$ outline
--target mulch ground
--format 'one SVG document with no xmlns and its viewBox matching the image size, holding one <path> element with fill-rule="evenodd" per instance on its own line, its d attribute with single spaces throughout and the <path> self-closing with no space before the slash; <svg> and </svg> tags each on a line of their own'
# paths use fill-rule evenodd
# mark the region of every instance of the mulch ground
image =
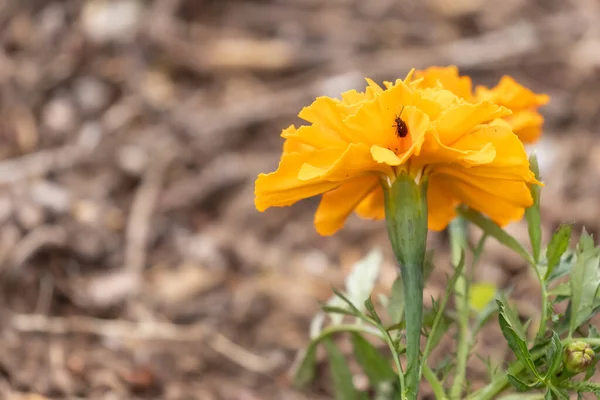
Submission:
<svg viewBox="0 0 600 400">
<path fill-rule="evenodd" d="M 559 222 L 577 222 L 593 233 L 600 233 L 600 111 L 600 7 L 595 1 L 485 1 L 293 0 L 154 0 L 84 1 L 0 0 L 0 397 L 4 399 L 229 399 L 331 399 L 325 364 L 315 387 L 305 393 L 292 390 L 289 372 L 298 350 L 307 344 L 309 321 L 331 292 L 330 285 L 341 286 L 350 266 L 375 245 L 384 249 L 386 260 L 378 290 L 388 291 L 395 273 L 383 223 L 350 219 L 340 235 L 319 238 L 311 224 L 316 198 L 288 208 L 257 212 L 253 205 L 253 181 L 257 174 L 275 169 L 281 148 L 280 129 L 298 121 L 295 113 L 317 96 L 363 87 L 365 75 L 377 81 L 404 76 L 411 67 L 456 64 L 477 83 L 492 85 L 505 73 L 553 97 L 545 109 L 546 135 L 537 147 L 544 177 L 543 206 L 545 239 Z M 509 288 L 523 318 L 538 316 L 537 284 L 520 260 L 491 240 L 475 277 Z M 444 289 L 448 268 L 447 237 L 442 233 L 430 235 L 438 264 L 426 291 L 434 296 Z M 478 353 L 502 360 L 505 356 L 496 331 L 489 331 L 477 343 Z M 474 359 L 468 370 L 474 386 L 482 384 L 485 373 L 483 364 Z M 515 224 L 509 229 L 526 243 L 527 232 L 523 224 Z"/>
</svg>

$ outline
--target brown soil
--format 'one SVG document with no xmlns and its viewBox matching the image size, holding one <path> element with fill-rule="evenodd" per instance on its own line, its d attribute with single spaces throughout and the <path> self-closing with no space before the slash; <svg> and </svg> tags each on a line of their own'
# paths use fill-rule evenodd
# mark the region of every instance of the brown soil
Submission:
<svg viewBox="0 0 600 400">
<path fill-rule="evenodd" d="M 456 64 L 477 83 L 494 84 L 502 74 L 511 74 L 526 85 L 553 96 L 546 108 L 546 137 L 538 146 L 546 187 L 543 192 L 544 238 L 561 221 L 584 223 L 590 232 L 600 232 L 600 111 L 600 6 L 596 1 L 518 0 L 487 2 L 475 0 L 417 2 L 381 0 L 219 0 L 89 1 L 1 0 L 0 11 L 0 399 L 225 399 L 330 399 L 326 368 L 311 392 L 294 392 L 288 374 L 297 351 L 307 344 L 308 322 L 331 292 L 330 285 L 340 286 L 349 267 L 375 245 L 385 249 L 386 263 L 378 290 L 389 290 L 395 271 L 383 223 L 351 219 L 338 236 L 319 238 L 311 224 L 316 198 L 288 208 L 257 212 L 253 205 L 253 180 L 258 173 L 275 169 L 281 145 L 280 130 L 297 121 L 296 113 L 317 95 L 332 95 L 363 84 L 364 75 L 379 81 L 404 76 L 411 67 Z M 523 318 L 538 316 L 537 285 L 520 260 L 491 240 L 476 278 L 514 287 L 513 294 Z M 438 266 L 426 291 L 435 296 L 444 288 L 448 263 L 445 234 L 431 235 Z M 477 351 L 501 361 L 505 355 L 493 330 L 478 340 Z M 484 365 L 474 359 L 468 370 L 475 387 L 484 381 Z M 527 228 L 517 223 L 510 230 L 526 242 Z"/>
</svg>

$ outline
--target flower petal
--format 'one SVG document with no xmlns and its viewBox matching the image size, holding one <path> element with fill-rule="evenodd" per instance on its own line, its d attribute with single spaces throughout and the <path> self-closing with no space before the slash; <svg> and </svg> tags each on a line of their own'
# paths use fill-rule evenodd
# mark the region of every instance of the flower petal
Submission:
<svg viewBox="0 0 600 400">
<path fill-rule="evenodd" d="M 368 219 L 381 219 L 385 218 L 385 213 L 384 196 L 383 189 L 381 185 L 376 186 L 374 190 L 366 196 L 356 208 L 356 212 L 361 218 Z"/>
<path fill-rule="evenodd" d="M 514 132 L 523 143 L 533 143 L 537 141 L 541 135 L 544 118 L 536 111 L 525 110 L 521 111 L 518 111 L 507 117 L 506 120 L 513 128 Z"/>
<path fill-rule="evenodd" d="M 436 128 L 442 143 L 448 146 L 452 146 L 458 139 L 472 130 L 475 126 L 512 113 L 507 108 L 499 106 L 490 102 L 482 102 L 475 104 L 461 104 L 442 112 L 436 122 Z"/>
<path fill-rule="evenodd" d="M 330 136 L 336 136 L 347 142 L 352 142 L 351 138 L 347 133 L 347 129 L 343 121 L 347 116 L 348 108 L 342 105 L 339 100 L 323 96 L 317 98 L 311 105 L 303 108 L 297 116 L 311 123 L 316 124 Z"/>
<path fill-rule="evenodd" d="M 351 132 L 352 141 L 356 143 L 363 143 L 371 145 L 377 145 L 385 147 L 395 139 L 395 132 L 394 123 L 395 119 L 400 113 L 404 106 L 411 105 L 414 100 L 414 93 L 401 80 L 393 87 L 383 92 L 373 100 L 365 103 L 355 114 L 349 116 L 345 121 L 348 128 Z"/>
<path fill-rule="evenodd" d="M 342 228 L 347 218 L 361 201 L 378 185 L 380 185 L 378 178 L 374 176 L 358 177 L 348 181 L 336 189 L 323 194 L 321 201 L 315 215 L 314 223 L 318 232 L 322 235 L 330 235 Z"/>
<path fill-rule="evenodd" d="M 500 226 L 504 226 L 511 222 L 521 219 L 524 213 L 525 208 L 530 207 L 533 203 L 529 189 L 525 183 L 516 181 L 499 180 L 489 179 L 469 180 L 459 180 L 452 182 L 453 192 L 462 202 L 486 215 Z"/>
<path fill-rule="evenodd" d="M 493 88 L 489 89 L 484 86 L 478 86 L 476 90 L 476 98 L 480 101 L 491 101 L 514 110 L 538 107 L 549 102 L 549 96 L 545 94 L 537 94 L 525 87 L 521 85 L 512 78 L 508 76 L 503 76 L 497 85 Z"/>
<path fill-rule="evenodd" d="M 392 151 L 386 148 L 385 148 L 375 145 L 371 147 L 371 154 L 374 160 L 380 163 L 386 164 L 392 166 L 397 166 L 401 164 L 402 160 Z"/>
<path fill-rule="evenodd" d="M 442 231 L 456 215 L 456 207 L 459 202 L 452 194 L 452 188 L 449 181 L 438 176 L 430 178 L 428 185 L 428 192 L 427 196 L 428 206 L 428 229 L 435 231 Z"/>
<path fill-rule="evenodd" d="M 312 162 L 307 162 L 299 168 L 298 178 L 303 181 L 308 181 L 314 179 L 322 179 L 332 181 L 342 181 L 359 175 L 372 174 L 377 174 L 380 176 L 393 176 L 393 171 L 389 165 L 381 163 L 373 158 L 371 151 L 369 146 L 362 144 L 350 144 L 342 153 L 338 153 L 339 156 L 335 159 L 331 158 L 325 160 L 325 158 L 318 160 L 319 165 Z"/>
<path fill-rule="evenodd" d="M 270 207 L 278 207 L 291 205 L 302 199 L 314 196 L 335 188 L 341 184 L 338 182 L 332 182 L 316 179 L 303 181 L 298 178 L 299 171 L 303 165 L 309 162 L 319 165 L 324 161 L 339 158 L 340 151 L 323 150 L 309 153 L 292 153 L 283 155 L 276 171 L 268 174 L 260 174 L 257 179 L 255 185 L 255 206 L 259 211 L 263 211 Z"/>
</svg>

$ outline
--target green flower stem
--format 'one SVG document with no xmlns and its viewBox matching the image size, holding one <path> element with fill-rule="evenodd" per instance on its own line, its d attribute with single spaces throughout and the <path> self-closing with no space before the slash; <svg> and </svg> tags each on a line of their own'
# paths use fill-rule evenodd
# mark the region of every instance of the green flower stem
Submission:
<svg viewBox="0 0 600 400">
<path fill-rule="evenodd" d="M 389 237 L 396 257 L 399 262 L 404 294 L 406 329 L 406 355 L 407 359 L 406 384 L 403 388 L 402 399 L 416 400 L 419 388 L 420 362 L 420 339 L 423 317 L 423 269 L 426 247 L 428 214 L 427 209 L 427 182 L 417 183 L 409 174 L 400 174 L 390 188 L 384 189 L 386 220 Z"/>
<path fill-rule="evenodd" d="M 466 272 L 464 268 L 455 285 L 455 299 L 458 318 L 458 334 L 457 357 L 456 371 L 450 393 L 450 399 L 460 399 L 465 382 L 467 362 L 469 350 L 469 346 L 471 341 L 469 327 L 469 309 L 468 296 L 469 284 L 466 278 Z M 452 264 L 456 266 L 460 261 L 462 253 L 467 247 L 467 228 L 466 221 L 461 217 L 456 217 L 450 224 L 449 229 L 451 249 L 451 256 Z"/>
<path fill-rule="evenodd" d="M 423 375 L 430 385 L 432 389 L 437 400 L 448 400 L 446 395 L 442 384 L 433 371 L 425 364 L 423 364 L 422 369 Z"/>
<path fill-rule="evenodd" d="M 548 294 L 545 281 L 543 276 L 541 275 L 537 265 L 535 264 L 531 264 L 535 272 L 539 282 L 541 290 L 542 310 L 538 331 L 536 335 L 536 341 L 543 339 L 546 332 L 546 323 L 548 319 Z"/>
</svg>

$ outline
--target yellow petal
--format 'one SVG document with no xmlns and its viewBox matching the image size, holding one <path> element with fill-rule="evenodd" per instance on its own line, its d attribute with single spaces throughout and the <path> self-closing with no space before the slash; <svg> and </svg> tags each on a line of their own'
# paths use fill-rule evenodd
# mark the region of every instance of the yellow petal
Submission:
<svg viewBox="0 0 600 400">
<path fill-rule="evenodd" d="M 549 100 L 549 96 L 545 94 L 537 94 L 516 82 L 514 79 L 508 76 L 503 76 L 498 84 L 494 88 L 489 89 L 484 86 L 478 86 L 476 92 L 476 98 L 480 101 L 492 101 L 496 103 L 507 107 L 513 110 L 533 108 L 546 104 Z"/>
<path fill-rule="evenodd" d="M 523 143 L 533 143 L 537 141 L 541 135 L 544 119 L 537 111 L 524 110 L 522 111 L 518 111 L 507 117 L 506 116 L 506 121 L 512 126 L 515 133 Z"/>
<path fill-rule="evenodd" d="M 268 174 L 260 174 L 257 179 L 255 185 L 255 206 L 260 212 L 270 207 L 288 206 L 302 199 L 317 195 L 339 186 L 340 182 L 332 182 L 315 179 L 306 181 L 298 180 L 298 174 L 302 166 L 308 162 L 318 165 L 324 161 L 339 158 L 340 151 L 323 150 L 310 153 L 292 153 L 283 155 L 276 171 Z"/>
<path fill-rule="evenodd" d="M 331 157 L 327 159 L 324 157 L 316 161 L 320 164 L 318 165 L 310 161 L 308 161 L 299 168 L 298 178 L 303 181 L 307 181 L 315 179 L 322 179 L 332 181 L 340 181 L 352 178 L 358 175 L 373 174 L 380 176 L 392 176 L 393 174 L 391 167 L 374 159 L 369 146 L 362 144 L 350 144 L 345 151 L 341 153 L 337 153 L 337 158 L 334 158 L 335 153 L 329 153 L 325 155 Z"/>
<path fill-rule="evenodd" d="M 483 311 L 488 304 L 493 300 L 495 296 L 497 291 L 497 287 L 493 283 L 485 282 L 475 282 L 469 289 L 469 304 L 475 311 L 479 312 Z"/>
<path fill-rule="evenodd" d="M 460 168 L 455 170 L 449 165 L 437 165 L 431 167 L 432 173 L 469 174 L 477 177 L 480 179 L 498 179 L 522 181 L 529 183 L 536 183 L 535 177 L 529 167 L 529 163 L 526 151 L 522 143 L 514 133 L 504 124 L 491 124 L 478 127 L 473 134 L 486 139 L 490 143 L 495 147 L 496 155 L 492 162 L 465 170 Z"/>
<path fill-rule="evenodd" d="M 318 98 L 309 106 L 303 108 L 297 116 L 311 123 L 316 124 L 330 136 L 337 136 L 342 140 L 349 142 L 353 141 L 346 134 L 347 130 L 344 123 L 347 113 L 348 108 L 343 106 L 339 100 L 323 96 Z"/>
<path fill-rule="evenodd" d="M 343 141 L 336 133 L 330 130 L 323 129 L 318 124 L 308 125 L 301 126 L 298 130 L 289 128 L 284 131 L 281 136 L 298 143 L 302 143 L 315 149 L 340 148 L 344 148 L 347 146 L 347 142 Z"/>
<path fill-rule="evenodd" d="M 381 185 L 377 185 L 373 191 L 366 196 L 356 208 L 356 212 L 361 218 L 368 219 L 381 219 L 385 218 L 385 210 L 383 189 Z"/>
<path fill-rule="evenodd" d="M 489 179 L 474 179 L 474 177 L 469 177 L 472 179 L 464 180 L 457 180 L 453 182 L 453 192 L 462 202 L 486 215 L 499 225 L 504 226 L 511 222 L 521 219 L 524 213 L 525 208 L 530 207 L 533 203 L 529 189 L 525 183 L 521 182 Z"/>
<path fill-rule="evenodd" d="M 401 164 L 402 160 L 392 151 L 386 148 L 383 148 L 379 146 L 371 146 L 371 154 L 374 160 L 380 163 L 386 164 L 392 166 L 396 166 Z"/>
<path fill-rule="evenodd" d="M 437 134 L 430 134 L 423 146 L 421 156 L 415 158 L 414 162 L 419 165 L 443 164 L 450 163 L 456 163 L 466 167 L 491 163 L 496 158 L 496 150 L 494 146 L 487 138 L 476 137 L 473 134 L 467 135 L 457 141 L 455 145 L 451 147 L 444 145 Z M 432 165 L 429 170 L 433 170 L 436 166 Z"/>
<path fill-rule="evenodd" d="M 460 76 L 457 66 L 439 67 L 435 66 L 422 71 L 418 71 L 415 73 L 415 77 L 424 79 L 420 87 L 429 88 L 435 88 L 439 83 L 443 88 L 452 92 L 458 96 L 470 101 L 472 97 L 472 86 L 471 79 L 467 76 Z"/>
<path fill-rule="evenodd" d="M 379 184 L 378 178 L 373 176 L 355 178 L 346 182 L 338 188 L 323 194 L 321 201 L 315 215 L 314 223 L 318 232 L 322 235 L 330 235 L 342 228 L 347 218 L 361 201 Z"/>
<path fill-rule="evenodd" d="M 456 207 L 458 203 L 457 199 L 452 194 L 452 189 L 447 180 L 434 176 L 429 179 L 427 199 L 428 201 L 428 229 L 435 231 L 442 231 L 456 215 Z"/>
<path fill-rule="evenodd" d="M 439 117 L 436 121 L 436 129 L 442 142 L 448 146 L 452 146 L 454 142 L 464 135 L 470 132 L 475 126 L 509 114 L 510 110 L 490 102 L 482 102 L 475 104 L 464 104 L 453 107 L 441 113 Z"/>
<path fill-rule="evenodd" d="M 411 105 L 414 98 L 414 93 L 401 81 L 390 89 L 383 92 L 371 101 L 364 103 L 360 109 L 353 115 L 348 116 L 345 121 L 349 131 L 348 136 L 352 138 L 351 142 L 373 145 L 378 145 L 384 147 L 394 139 L 395 135 L 394 120 L 398 116 L 405 106 Z"/>
</svg>

